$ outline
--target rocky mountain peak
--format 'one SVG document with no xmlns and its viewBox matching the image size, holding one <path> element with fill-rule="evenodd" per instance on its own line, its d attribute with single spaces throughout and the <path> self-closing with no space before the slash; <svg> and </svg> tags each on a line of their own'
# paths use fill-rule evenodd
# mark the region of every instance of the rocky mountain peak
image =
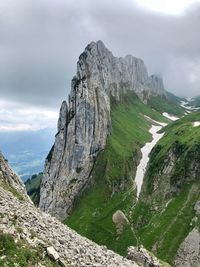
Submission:
<svg viewBox="0 0 200 267">
<path fill-rule="evenodd" d="M 141 98 L 152 93 L 163 94 L 165 90 L 159 90 L 163 85 L 161 80 L 153 77 L 148 77 L 147 68 L 142 60 L 129 55 L 123 58 L 117 58 L 106 48 L 102 41 L 98 41 L 90 43 L 79 57 L 77 64 L 77 72 L 72 81 L 68 104 L 64 101 L 60 110 L 60 115 L 58 123 L 58 132 L 56 136 L 54 145 L 49 154 L 46 161 L 43 180 L 41 185 L 40 208 L 45 211 L 49 212 L 60 219 L 64 219 L 70 212 L 73 206 L 75 200 L 90 183 L 91 179 L 91 174 L 96 157 L 101 150 L 105 148 L 107 136 L 111 134 L 111 119 L 110 115 L 111 105 L 110 96 L 114 97 L 118 101 L 122 95 L 129 91 L 133 91 Z"/>
</svg>

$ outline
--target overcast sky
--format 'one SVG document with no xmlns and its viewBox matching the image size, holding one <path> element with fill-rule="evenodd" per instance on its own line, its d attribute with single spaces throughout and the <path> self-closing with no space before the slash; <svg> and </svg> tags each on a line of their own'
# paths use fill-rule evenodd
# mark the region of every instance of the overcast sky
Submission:
<svg viewBox="0 0 200 267">
<path fill-rule="evenodd" d="M 162 75 L 166 89 L 180 96 L 194 96 L 200 94 L 200 36 L 199 32 L 200 18 L 200 0 L 88 0 L 2 0 L 0 5 L 0 130 L 21 130 L 31 126 L 33 121 L 35 124 L 34 129 L 38 129 L 42 125 L 48 127 L 56 122 L 58 111 L 62 100 L 67 98 L 70 88 L 70 82 L 76 70 L 76 64 L 78 57 L 88 43 L 101 39 L 116 57 L 131 54 L 144 60 L 148 68 L 149 74 L 156 73 Z M 23 108 L 24 112 L 20 113 Z"/>
</svg>

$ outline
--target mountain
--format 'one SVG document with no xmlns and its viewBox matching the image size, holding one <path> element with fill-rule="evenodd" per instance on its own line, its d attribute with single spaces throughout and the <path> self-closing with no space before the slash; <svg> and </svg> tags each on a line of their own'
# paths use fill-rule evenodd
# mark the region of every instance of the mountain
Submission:
<svg viewBox="0 0 200 267">
<path fill-rule="evenodd" d="M 72 80 L 72 86 L 68 104 L 64 101 L 61 107 L 57 133 L 54 145 L 51 150 L 47 158 L 41 188 L 40 203 L 39 205 L 41 209 L 52 214 L 61 219 L 65 219 L 72 209 L 75 201 L 77 198 L 91 182 L 92 173 L 97 156 L 106 146 L 107 138 L 111 135 L 112 127 L 111 105 L 115 102 L 120 103 L 125 95 L 128 102 L 130 94 L 130 101 L 136 101 L 140 99 L 145 103 L 151 95 L 161 96 L 165 95 L 164 87 L 161 78 L 154 75 L 149 77 L 145 66 L 142 60 L 129 55 L 124 58 L 116 58 L 112 54 L 104 45 L 100 40 L 97 43 L 93 42 L 87 46 L 85 50 L 80 56 L 77 65 L 77 74 Z M 138 146 L 143 145 L 139 143 Z"/>
<path fill-rule="evenodd" d="M 200 195 L 199 184 L 199 137 L 200 113 L 189 107 L 190 102 L 180 98 L 166 91 L 161 78 L 155 75 L 149 76 L 142 60 L 129 55 L 124 58 L 115 58 L 101 41 L 89 44 L 79 58 L 77 65 L 77 74 L 72 80 L 72 86 L 68 102 L 63 101 L 58 122 L 58 131 L 56 135 L 54 144 L 46 159 L 45 167 L 40 187 L 39 206 L 42 210 L 51 214 L 84 236 L 101 245 L 105 245 L 110 249 L 125 256 L 129 247 L 131 258 L 139 264 L 138 255 L 143 250 L 143 246 L 162 260 L 174 266 L 198 266 L 199 262 L 200 251 L 196 248 L 194 253 L 190 251 L 195 247 L 190 245 L 189 241 L 199 244 L 199 215 L 198 211 Z M 142 165 L 139 175 L 141 185 L 141 192 L 137 180 L 138 169 L 143 159 L 146 165 Z M 144 149 L 150 149 L 153 142 L 154 148 L 148 152 Z M 162 267 L 168 264 L 159 262 Z M 189 109 L 192 113 L 187 115 Z"/>
<path fill-rule="evenodd" d="M 51 146 L 54 139 L 55 133 L 55 129 L 45 129 L 37 131 L 13 132 L 0 132 L 0 147 L 5 156 L 8 160 L 13 169 L 19 174 L 23 181 L 29 178 L 34 174 L 43 171 L 46 156 Z"/>
</svg>

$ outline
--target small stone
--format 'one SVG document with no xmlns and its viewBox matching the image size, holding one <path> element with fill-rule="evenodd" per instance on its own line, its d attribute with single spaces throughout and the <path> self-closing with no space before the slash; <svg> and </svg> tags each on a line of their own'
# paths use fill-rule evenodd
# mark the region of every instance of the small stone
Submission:
<svg viewBox="0 0 200 267">
<path fill-rule="evenodd" d="M 47 247 L 47 253 L 49 257 L 56 261 L 59 259 L 59 255 L 56 250 L 52 247 Z"/>
</svg>

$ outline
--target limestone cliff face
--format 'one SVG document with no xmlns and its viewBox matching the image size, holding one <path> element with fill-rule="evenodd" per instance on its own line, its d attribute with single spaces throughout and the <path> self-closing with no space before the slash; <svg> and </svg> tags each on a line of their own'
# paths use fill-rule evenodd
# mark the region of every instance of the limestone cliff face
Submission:
<svg viewBox="0 0 200 267">
<path fill-rule="evenodd" d="M 133 90 L 142 98 L 150 93 L 148 92 L 163 94 L 165 93 L 162 82 L 159 78 L 152 77 L 148 77 L 147 69 L 142 60 L 129 55 L 124 58 L 116 58 L 112 54 L 104 45 L 100 40 L 97 43 L 93 42 L 87 46 L 85 50 L 80 56 L 77 65 L 77 74 L 72 80 L 71 89 L 68 104 L 64 101 L 61 107 L 58 125 L 58 132 L 56 136 L 54 145 L 51 150 L 46 160 L 44 175 L 41 187 L 40 206 L 41 209 L 52 214 L 58 218 L 63 219 L 68 215 L 72 208 L 75 199 L 84 189 L 90 181 L 90 176 L 96 156 L 100 150 L 105 148 L 107 136 L 111 133 L 110 116 L 110 95 L 119 100 L 121 95 L 128 90 Z"/>
</svg>

